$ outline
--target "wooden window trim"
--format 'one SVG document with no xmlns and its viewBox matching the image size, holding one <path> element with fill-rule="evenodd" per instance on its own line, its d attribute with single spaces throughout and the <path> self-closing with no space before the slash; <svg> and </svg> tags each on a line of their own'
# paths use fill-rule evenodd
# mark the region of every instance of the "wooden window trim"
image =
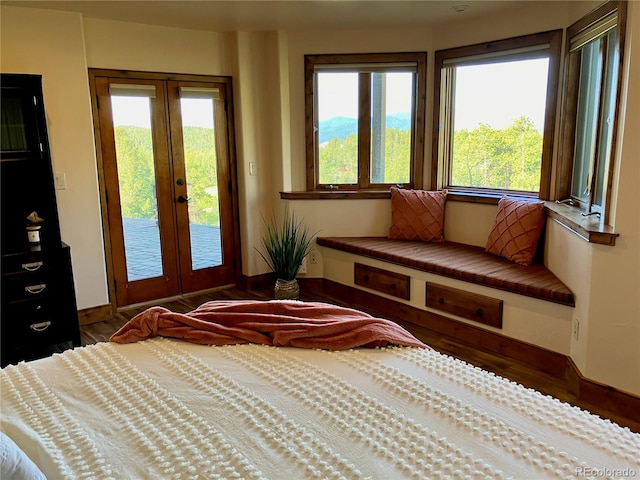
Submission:
<svg viewBox="0 0 640 480">
<path fill-rule="evenodd" d="M 334 193 L 334 191 L 320 186 L 318 181 L 317 158 L 317 136 L 314 131 L 315 121 L 314 115 L 318 110 L 315 80 L 315 65 L 345 65 L 363 63 L 392 63 L 415 62 L 417 68 L 414 97 L 415 120 L 411 134 L 412 141 L 409 182 L 406 186 L 410 188 L 422 188 L 423 182 L 426 103 L 426 74 L 427 54 L 423 52 L 407 52 L 403 53 L 341 54 L 305 55 L 305 106 L 306 186 L 307 192 L 321 192 Z M 363 136 L 369 137 L 368 131 L 359 124 L 359 157 L 358 161 L 359 177 L 357 185 L 344 185 L 340 192 L 352 198 L 354 191 L 387 192 L 391 185 L 370 185 L 370 160 L 369 156 L 370 142 L 364 142 Z M 365 91 L 369 93 L 368 103 L 361 94 L 359 100 L 359 116 L 370 109 L 370 84 Z M 300 195 L 304 192 L 289 192 L 280 195 Z M 359 85 L 362 89 L 364 81 L 361 76 Z M 338 198 L 333 195 L 326 198 Z M 364 198 L 361 194 L 357 198 Z"/>
<path fill-rule="evenodd" d="M 619 49 L 618 77 L 616 86 L 617 94 L 614 116 L 613 133 L 609 167 L 605 181 L 605 194 L 603 198 L 603 208 L 599 219 L 601 226 L 597 228 L 602 231 L 609 230 L 611 194 L 613 179 L 614 164 L 618 141 L 619 117 L 623 77 L 624 53 L 626 30 L 626 24 L 627 2 L 611 0 L 597 8 L 567 28 L 567 38 L 565 48 L 565 67 L 562 97 L 562 110 L 560 124 L 560 147 L 556 169 L 555 198 L 561 200 L 571 198 L 576 126 L 575 118 L 577 114 L 579 81 L 581 64 L 579 55 L 572 55 L 570 51 L 570 39 L 587 29 L 596 22 L 617 10 L 618 15 L 617 28 L 617 38 Z M 573 219 L 575 213 L 585 212 L 587 205 L 583 205 L 579 202 L 574 202 L 577 206 L 572 208 L 577 212 L 566 211 L 566 216 Z M 567 220 L 571 224 L 573 220 Z"/>
<path fill-rule="evenodd" d="M 505 192 L 510 194 L 543 199 L 548 199 L 550 195 L 551 179 L 551 171 L 560 67 L 562 38 L 562 29 L 539 33 L 449 49 L 435 52 L 434 77 L 434 91 L 432 145 L 431 189 L 447 188 L 451 192 L 458 192 L 467 196 L 477 195 L 481 198 L 486 195 L 499 195 Z M 440 126 L 441 110 L 445 96 L 448 92 L 442 92 L 442 68 L 445 60 L 460 58 L 495 52 L 507 51 L 542 44 L 549 44 L 549 64 L 546 105 L 540 189 L 537 194 L 531 192 L 501 191 L 494 189 L 481 189 L 483 193 L 476 192 L 478 189 L 448 186 L 450 149 L 445 143 L 451 136 L 451 132 L 441 131 Z M 450 86 L 451 82 L 445 82 L 445 86 Z M 443 154 L 441 147 L 445 149 Z"/>
</svg>

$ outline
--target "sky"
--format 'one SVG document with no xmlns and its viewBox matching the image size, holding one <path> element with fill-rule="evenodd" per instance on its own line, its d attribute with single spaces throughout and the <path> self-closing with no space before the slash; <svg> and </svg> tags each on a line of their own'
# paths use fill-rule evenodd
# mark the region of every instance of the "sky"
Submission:
<svg viewBox="0 0 640 480">
<path fill-rule="evenodd" d="M 475 129 L 479 123 L 486 123 L 495 129 L 505 128 L 522 115 L 529 117 L 537 130 L 543 131 L 547 83 L 548 59 L 543 58 L 513 62 L 457 67 L 457 79 L 455 113 L 456 129 Z M 339 116 L 357 118 L 358 105 L 357 100 L 357 73 L 332 73 L 324 72 L 319 75 L 319 95 L 322 100 L 319 106 L 319 122 Z M 410 90 L 411 86 L 411 74 L 391 74 L 387 75 L 387 114 L 411 112 Z"/>
<path fill-rule="evenodd" d="M 111 97 L 113 118 L 114 126 L 136 126 L 151 129 L 150 112 L 150 104 L 149 97 L 139 96 L 114 96 Z M 214 128 L 213 105 L 213 100 L 204 98 L 181 98 L 181 104 L 182 118 L 183 126 L 196 126 L 213 129 Z"/>
<path fill-rule="evenodd" d="M 353 118 L 357 118 L 358 106 L 357 94 L 358 90 L 358 74 L 353 72 L 345 73 L 332 73 L 324 72 L 319 75 L 319 96 L 324 100 L 319 107 L 319 121 L 324 121 L 338 116 Z M 386 82 L 387 92 L 386 106 L 387 114 L 402 113 L 411 113 L 411 95 L 412 73 L 388 73 Z"/>
<path fill-rule="evenodd" d="M 544 58 L 514 62 L 457 67 L 455 114 L 455 130 L 474 129 L 482 122 L 495 129 L 507 128 L 517 118 L 524 115 L 533 120 L 535 128 L 543 132 L 547 81 L 548 60 Z M 319 122 L 339 116 L 357 118 L 358 109 L 357 92 L 358 88 L 357 73 L 334 73 L 324 72 L 319 75 L 319 88 L 322 101 L 319 107 Z M 150 128 L 149 97 L 134 97 L 112 96 L 114 125 L 132 125 Z M 387 73 L 386 114 L 411 113 L 411 91 L 412 73 Z M 210 99 L 194 98 L 181 98 L 183 125 L 213 128 L 213 103 Z"/>
<path fill-rule="evenodd" d="M 455 121 L 454 130 L 468 129 L 473 131 L 481 122 L 486 123 L 495 129 L 503 129 L 512 124 L 514 120 L 524 115 L 533 120 L 535 129 L 543 132 L 546 101 L 548 58 L 515 62 L 457 67 L 456 82 Z"/>
</svg>

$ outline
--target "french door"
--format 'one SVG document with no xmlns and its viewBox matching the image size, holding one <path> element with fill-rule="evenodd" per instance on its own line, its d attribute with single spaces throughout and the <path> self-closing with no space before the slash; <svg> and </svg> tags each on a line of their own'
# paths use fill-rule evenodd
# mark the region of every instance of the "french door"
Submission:
<svg viewBox="0 0 640 480">
<path fill-rule="evenodd" d="M 128 305 L 234 283 L 239 262 L 239 242 L 235 193 L 235 167 L 232 114 L 229 110 L 230 79 L 226 77 L 164 76 L 157 74 L 118 73 L 114 71 L 90 70 L 91 81 L 96 100 L 97 132 L 102 161 L 111 261 L 112 283 L 117 306 Z"/>
</svg>

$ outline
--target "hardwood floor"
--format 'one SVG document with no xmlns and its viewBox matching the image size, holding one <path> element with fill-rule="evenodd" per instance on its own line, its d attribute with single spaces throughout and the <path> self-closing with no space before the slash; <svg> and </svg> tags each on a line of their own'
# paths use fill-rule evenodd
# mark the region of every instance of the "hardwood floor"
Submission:
<svg viewBox="0 0 640 480">
<path fill-rule="evenodd" d="M 391 318 L 405 327 L 421 340 L 440 352 L 460 359 L 488 371 L 492 372 L 545 394 L 550 395 L 570 404 L 575 405 L 609 419 L 640 433 L 640 418 L 627 418 L 613 415 L 602 407 L 581 403 L 569 389 L 567 381 L 534 368 L 529 365 L 501 355 L 480 350 L 475 346 L 410 323 L 403 322 L 401 318 Z M 254 299 L 267 300 L 273 298 L 272 286 L 262 288 L 254 288 L 247 290 L 232 288 L 198 294 L 158 304 L 173 311 L 184 313 L 194 309 L 204 302 L 221 299 Z M 83 345 L 91 344 L 109 340 L 110 336 L 135 315 L 145 310 L 150 305 L 141 305 L 120 311 L 110 320 L 81 327 L 81 338 Z M 316 290 L 301 288 L 301 300 L 325 302 L 348 306 L 328 294 Z M 368 313 L 376 316 L 382 316 L 369 309 Z"/>
</svg>

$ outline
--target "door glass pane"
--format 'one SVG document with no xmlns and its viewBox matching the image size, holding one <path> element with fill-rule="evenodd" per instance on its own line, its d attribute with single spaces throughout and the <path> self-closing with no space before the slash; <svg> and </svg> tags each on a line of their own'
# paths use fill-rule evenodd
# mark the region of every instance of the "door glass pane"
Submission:
<svg viewBox="0 0 640 480">
<path fill-rule="evenodd" d="M 450 185 L 454 186 L 538 192 L 540 185 L 544 126 L 549 61 L 548 57 L 514 61 L 509 59 L 492 63 L 454 66 L 453 105 L 453 126 L 452 153 Z"/>
<path fill-rule="evenodd" d="M 319 72 L 317 76 L 318 108 L 319 184 L 357 184 L 358 134 L 358 72 Z"/>
<path fill-rule="evenodd" d="M 413 74 L 409 72 L 399 72 L 397 73 L 372 73 L 371 138 L 371 183 L 380 184 L 401 184 L 410 182 L 411 139 L 412 125 Z"/>
<path fill-rule="evenodd" d="M 163 272 L 156 195 L 156 182 L 151 124 L 151 105 L 149 96 L 112 95 L 111 97 L 121 209 L 121 213 L 123 225 L 127 275 L 129 281 L 139 280 L 161 276 Z"/>
<path fill-rule="evenodd" d="M 214 98 L 183 98 L 181 104 L 184 156 L 187 184 L 192 269 L 195 270 L 222 265 L 222 242 L 220 228 L 220 211 L 218 193 L 216 145 L 216 134 L 214 126 Z"/>
</svg>

